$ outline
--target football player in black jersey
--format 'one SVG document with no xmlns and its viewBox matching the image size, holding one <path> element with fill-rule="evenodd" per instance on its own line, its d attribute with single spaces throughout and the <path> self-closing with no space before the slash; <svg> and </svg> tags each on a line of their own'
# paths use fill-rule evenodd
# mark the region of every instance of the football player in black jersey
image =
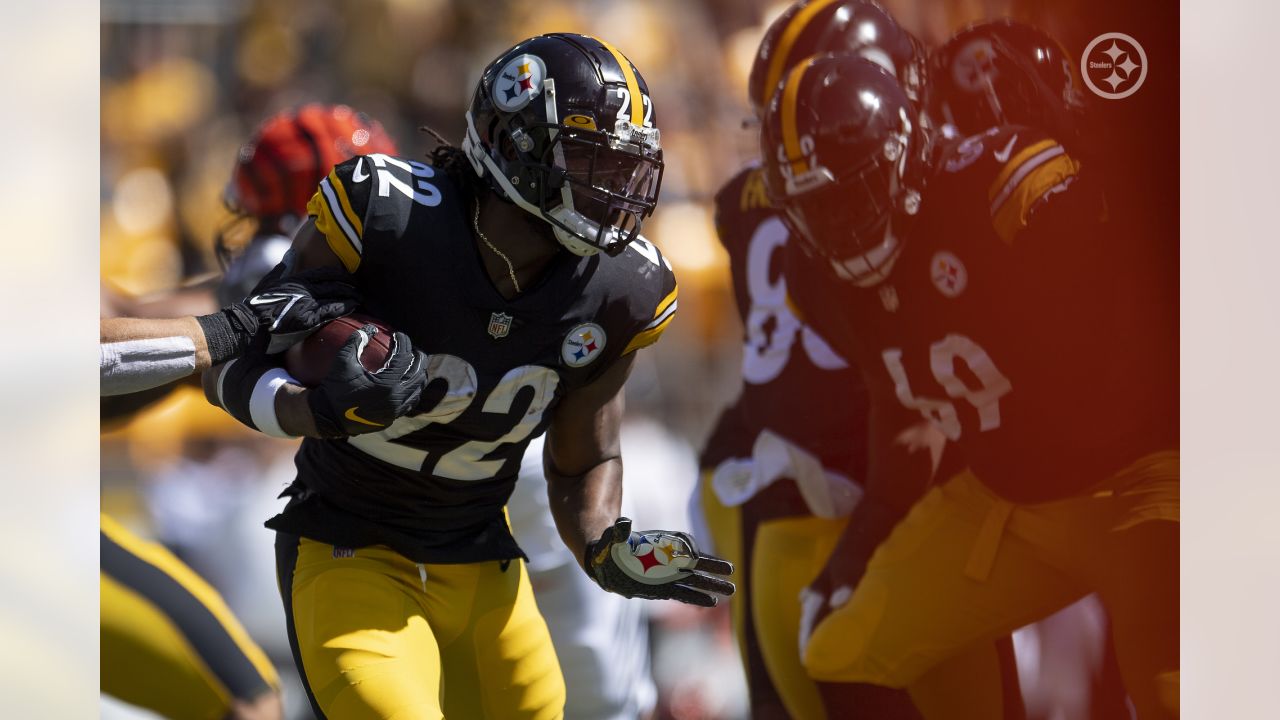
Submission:
<svg viewBox="0 0 1280 720">
<path fill-rule="evenodd" d="M 738 591 L 732 599 L 733 621 L 746 672 L 753 718 L 835 718 L 855 712 L 881 718 L 916 716 L 906 693 L 876 687 L 813 682 L 802 666 L 796 640 L 803 621 L 799 593 L 819 574 L 857 499 L 865 462 L 866 394 L 860 376 L 812 327 L 798 321 L 786 302 L 787 284 L 782 275 L 783 248 L 789 239 L 779 210 L 768 201 L 760 163 L 752 163 L 729 180 L 715 196 L 716 230 L 729 258 L 736 304 L 745 330 L 741 396 L 723 411 L 701 455 L 701 503 L 717 551 L 737 567 Z M 897 73 L 904 84 L 920 90 L 923 60 L 918 44 L 881 6 L 868 0 L 823 0 L 792 4 L 765 32 L 748 81 L 748 100 L 757 119 L 785 72 L 803 59 L 821 52 L 847 52 L 872 59 Z M 816 397 L 841 398 L 837 403 L 814 402 Z"/>
<path fill-rule="evenodd" d="M 795 67 L 769 103 L 762 138 L 768 191 L 782 206 L 798 241 L 788 247 L 787 274 L 806 279 L 788 287 L 805 318 L 862 368 L 871 394 L 871 449 L 861 508 L 879 515 L 880 524 L 851 525 L 816 587 L 833 608 L 813 631 L 804 660 L 814 677 L 910 687 L 936 664 L 974 642 L 1004 634 L 1096 590 L 1113 619 L 1120 664 L 1133 702 L 1142 718 L 1176 717 L 1178 678 L 1178 440 L 1147 402 L 1148 378 L 1110 360 L 1128 341 L 1106 304 L 1111 236 L 1105 229 L 1105 207 L 1082 163 L 1042 129 L 1026 126 L 1000 126 L 942 150 L 926 180 L 920 131 L 898 80 L 878 66 L 858 58 L 823 56 Z M 930 468 L 888 468 L 883 460 L 896 441 L 936 444 L 941 437 L 957 445 L 969 467 L 925 491 Z M 928 422 L 929 436 L 899 434 L 921 418 Z M 1146 363 L 1157 367 L 1163 359 L 1147 352 Z M 954 707 L 941 715 L 961 718 L 964 710 Z M 848 558 L 868 558 L 864 566 L 849 566 Z"/>
<path fill-rule="evenodd" d="M 1087 145 L 1084 129 L 1088 127 L 1084 97 L 1071 59 L 1059 42 L 1038 28 L 1006 18 L 967 26 L 930 54 L 927 93 L 929 111 L 953 137 L 965 138 L 981 135 L 992 127 L 1019 125 L 1040 128 L 1061 143 L 1068 153 L 1090 166 L 1094 176 L 1111 180 L 1111 169 L 1097 170 L 1098 151 Z M 1048 626 L 1037 627 L 1038 656 L 1053 664 L 1081 663 L 1082 686 L 1064 687 L 1060 691 L 1076 696 L 1076 701 L 1088 704 L 1091 719 L 1129 718 L 1127 702 L 1105 616 L 1098 619 L 1095 600 L 1087 599 L 1055 615 Z M 1121 238 L 1114 246 L 1134 245 L 1117 232 L 1116 203 L 1110 204 L 1105 228 Z M 1176 387 L 1155 382 L 1148 384 L 1154 391 L 1167 393 L 1166 403 L 1177 399 Z M 1113 285 L 1135 291 L 1145 284 L 1132 273 L 1125 282 Z M 1131 273 L 1138 267 L 1115 256 L 1110 264 Z M 1109 303 L 1116 309 L 1139 304 L 1114 297 Z M 1151 342 L 1134 343 L 1149 354 Z M 937 142 L 939 149 L 948 148 L 948 142 Z M 1112 351 L 1112 362 L 1121 362 Z"/>
<path fill-rule="evenodd" d="M 328 401 L 326 386 L 307 390 L 293 384 L 264 352 L 206 374 L 209 395 L 242 422 L 266 431 L 305 437 L 296 458 L 298 473 L 287 508 L 267 524 L 277 531 L 278 565 L 290 636 L 314 708 L 320 716 L 554 718 L 562 714 L 564 684 L 503 511 L 529 439 L 547 430 L 544 458 L 552 509 L 561 536 L 601 588 L 631 597 L 674 599 L 708 607 L 733 590 L 728 562 L 699 554 L 688 534 L 663 531 L 634 532 L 619 512 L 621 473 L 618 438 L 623 386 L 637 350 L 655 342 L 675 316 L 677 288 L 667 260 L 638 233 L 656 203 L 663 162 L 648 88 L 632 64 L 612 44 L 582 35 L 554 34 L 528 39 L 499 56 L 483 73 L 468 114 L 463 148 L 438 147 L 429 163 L 377 154 L 355 158 L 334 168 L 308 206 L 311 217 L 295 236 L 292 268 L 344 267 L 362 294 L 364 310 L 397 329 L 396 346 L 414 346 L 414 360 L 373 374 L 366 402 L 340 407 Z"/>
</svg>

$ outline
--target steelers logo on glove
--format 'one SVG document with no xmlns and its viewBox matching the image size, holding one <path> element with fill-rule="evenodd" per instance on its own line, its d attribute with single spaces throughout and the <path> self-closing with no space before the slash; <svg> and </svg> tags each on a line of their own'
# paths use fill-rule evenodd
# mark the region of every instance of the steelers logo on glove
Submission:
<svg viewBox="0 0 1280 720">
<path fill-rule="evenodd" d="M 716 606 L 719 595 L 732 595 L 736 586 L 726 578 L 734 571 L 732 564 L 720 558 L 700 553 L 692 537 L 684 532 L 657 530 L 632 532 L 630 519 L 620 518 L 587 548 L 586 567 L 590 576 L 604 589 L 630 598 L 669 599 L 706 607 Z"/>
</svg>

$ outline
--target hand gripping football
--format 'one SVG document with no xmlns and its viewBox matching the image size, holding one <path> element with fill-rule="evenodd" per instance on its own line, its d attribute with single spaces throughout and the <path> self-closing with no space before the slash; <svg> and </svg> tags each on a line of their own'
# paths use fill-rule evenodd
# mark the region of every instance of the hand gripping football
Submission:
<svg viewBox="0 0 1280 720">
<path fill-rule="evenodd" d="M 367 315 L 357 313 L 330 321 L 318 329 L 304 340 L 290 347 L 285 354 L 285 366 L 288 372 L 304 386 L 311 387 L 318 386 L 328 373 L 339 350 L 351 335 L 367 324 L 377 328 L 378 332 L 372 336 L 360 354 L 360 362 L 368 371 L 376 371 L 385 364 L 390 353 L 393 330 L 383 323 Z"/>
</svg>

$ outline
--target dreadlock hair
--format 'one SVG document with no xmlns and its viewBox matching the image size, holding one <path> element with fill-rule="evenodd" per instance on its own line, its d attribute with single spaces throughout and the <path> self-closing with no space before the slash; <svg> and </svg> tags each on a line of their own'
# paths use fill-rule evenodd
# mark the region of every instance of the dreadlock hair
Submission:
<svg viewBox="0 0 1280 720">
<path fill-rule="evenodd" d="M 488 189 L 487 184 L 477 175 L 470 161 L 462 149 L 452 144 L 433 128 L 424 125 L 418 129 L 432 137 L 436 146 L 426 153 L 434 168 L 447 174 L 456 186 L 466 197 L 468 204 Z"/>
</svg>

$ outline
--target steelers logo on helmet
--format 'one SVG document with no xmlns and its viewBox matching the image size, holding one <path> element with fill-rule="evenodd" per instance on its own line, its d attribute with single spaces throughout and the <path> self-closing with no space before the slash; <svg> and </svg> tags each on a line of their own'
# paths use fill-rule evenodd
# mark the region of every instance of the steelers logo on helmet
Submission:
<svg viewBox="0 0 1280 720">
<path fill-rule="evenodd" d="M 521 109 L 541 93 L 546 74 L 545 64 L 539 57 L 529 54 L 521 54 L 509 60 L 496 75 L 491 90 L 492 99 L 496 106 L 507 113 Z"/>
<path fill-rule="evenodd" d="M 562 360 L 571 367 L 582 367 L 594 361 L 602 352 L 606 343 L 606 335 L 604 330 L 600 325 L 593 323 L 584 323 L 573 328 L 564 339 L 562 346 Z"/>
<path fill-rule="evenodd" d="M 958 87 L 968 92 L 980 92 L 996 79 L 998 71 L 995 65 L 996 54 L 990 39 L 980 38 L 962 47 L 957 53 L 952 66 L 952 73 L 954 81 Z"/>
<path fill-rule="evenodd" d="M 625 543 L 617 543 L 610 549 L 615 561 L 631 576 L 639 582 L 654 584 L 664 583 L 692 568 L 696 562 L 696 558 L 684 540 L 677 535 L 659 532 L 634 535 Z"/>
</svg>

